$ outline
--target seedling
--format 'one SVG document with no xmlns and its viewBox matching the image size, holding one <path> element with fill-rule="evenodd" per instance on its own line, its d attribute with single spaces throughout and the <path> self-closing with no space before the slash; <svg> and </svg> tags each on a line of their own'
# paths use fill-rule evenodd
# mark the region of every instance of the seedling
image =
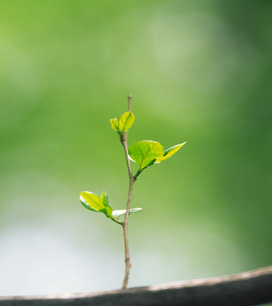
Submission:
<svg viewBox="0 0 272 306">
<path fill-rule="evenodd" d="M 186 142 L 174 146 L 166 150 L 163 147 L 159 142 L 148 140 L 140 141 L 128 147 L 127 141 L 128 137 L 128 131 L 133 125 L 135 118 L 134 114 L 131 111 L 131 96 L 128 96 L 128 111 L 123 114 L 119 120 L 116 118 L 110 120 L 111 127 L 118 135 L 124 150 L 128 170 L 129 180 L 129 189 L 126 209 L 120 210 L 113 210 L 109 204 L 107 194 L 103 191 L 100 197 L 93 193 L 88 191 L 82 192 L 80 194 L 80 200 L 84 207 L 95 212 L 102 212 L 107 217 L 116 223 L 122 226 L 124 235 L 125 259 L 125 273 L 122 286 L 123 289 L 127 288 L 131 264 L 130 261 L 128 234 L 128 223 L 130 214 L 138 212 L 142 210 L 142 208 L 131 208 L 131 201 L 134 183 L 135 183 L 139 176 L 144 170 L 153 165 L 161 162 L 169 158 L 177 152 Z M 138 164 L 138 171 L 133 175 L 130 162 L 132 161 Z M 120 221 L 118 217 L 124 215 L 124 221 Z"/>
</svg>

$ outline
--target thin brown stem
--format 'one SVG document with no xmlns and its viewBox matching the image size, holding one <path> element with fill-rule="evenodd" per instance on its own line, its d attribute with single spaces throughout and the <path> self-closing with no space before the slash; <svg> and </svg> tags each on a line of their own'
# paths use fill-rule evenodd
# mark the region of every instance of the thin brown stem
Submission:
<svg viewBox="0 0 272 306">
<path fill-rule="evenodd" d="M 131 112 L 131 101 L 132 97 L 130 94 L 128 97 L 128 111 Z"/>
<path fill-rule="evenodd" d="M 122 288 L 124 289 L 127 288 L 128 281 L 129 277 L 129 274 L 131 266 L 130 259 L 129 251 L 128 232 L 128 221 L 130 206 L 132 193 L 134 182 L 135 182 L 133 177 L 132 179 L 130 179 L 129 189 L 128 198 L 127 204 L 126 211 L 125 219 L 122 226 L 123 226 L 124 237 L 125 253 L 125 274 L 124 276 Z"/>
<path fill-rule="evenodd" d="M 132 195 L 133 188 L 135 180 L 132 173 L 129 156 L 128 152 L 128 148 L 127 141 L 128 132 L 126 132 L 124 137 L 121 141 L 122 144 L 125 152 L 126 161 L 128 170 L 129 180 L 129 187 L 127 204 L 126 208 L 126 212 L 124 221 L 122 225 L 124 234 L 125 256 L 125 273 L 122 288 L 123 289 L 127 288 L 128 281 L 129 277 L 130 267 L 131 267 L 129 251 L 128 234 L 128 222 L 130 207 Z M 131 98 L 132 98 L 129 94 L 128 99 L 128 111 L 131 111 Z"/>
</svg>

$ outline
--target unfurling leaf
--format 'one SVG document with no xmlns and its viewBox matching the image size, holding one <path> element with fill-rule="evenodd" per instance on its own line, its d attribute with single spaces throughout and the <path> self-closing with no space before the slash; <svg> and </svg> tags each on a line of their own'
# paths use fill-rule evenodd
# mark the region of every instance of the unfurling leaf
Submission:
<svg viewBox="0 0 272 306">
<path fill-rule="evenodd" d="M 99 197 L 95 194 L 91 192 L 87 191 L 80 193 L 80 200 L 83 206 L 88 209 L 96 212 L 100 212 L 104 213 L 107 217 L 118 223 L 121 223 L 112 215 L 113 210 L 108 204 L 108 198 L 105 191 L 102 193 L 101 197 Z"/>
<path fill-rule="evenodd" d="M 110 119 L 111 126 L 113 130 L 118 131 L 118 119 L 116 118 L 112 119 Z"/>
<path fill-rule="evenodd" d="M 113 217 L 117 218 L 117 219 L 121 216 L 126 214 L 126 209 L 122 210 L 113 210 L 112 213 Z M 133 208 L 129 210 L 130 215 L 132 213 L 138 212 L 142 210 L 142 208 Z"/>
<path fill-rule="evenodd" d="M 160 163 L 160 162 L 169 158 L 177 152 L 186 142 L 174 146 L 166 150 L 163 149 L 162 145 L 158 142 L 148 140 L 144 140 L 136 143 L 129 147 L 128 151 L 130 157 L 132 161 L 136 162 L 139 166 L 139 168 L 138 173 L 139 173 L 144 169 L 149 166 L 153 165 L 155 163 Z"/>
<path fill-rule="evenodd" d="M 134 114 L 131 112 L 125 112 L 121 117 L 119 121 L 118 120 L 117 118 L 111 119 L 110 118 L 110 123 L 113 130 L 114 130 L 121 136 L 123 136 L 125 132 L 131 128 L 134 122 L 135 118 Z"/>
</svg>

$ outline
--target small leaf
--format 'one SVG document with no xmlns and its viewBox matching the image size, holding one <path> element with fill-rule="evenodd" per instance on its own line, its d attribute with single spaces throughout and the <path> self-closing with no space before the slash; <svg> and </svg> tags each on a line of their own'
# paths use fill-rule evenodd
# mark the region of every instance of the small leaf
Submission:
<svg viewBox="0 0 272 306">
<path fill-rule="evenodd" d="M 98 212 L 102 210 L 103 210 L 104 206 L 101 202 L 101 199 L 95 194 L 87 191 L 85 192 L 81 192 L 80 195 L 80 200 L 84 207 L 90 210 Z"/>
<path fill-rule="evenodd" d="M 130 158 L 139 165 L 139 171 L 141 171 L 145 168 L 153 164 L 156 160 L 158 158 L 162 157 L 165 153 L 163 148 L 161 144 L 158 142 L 148 140 L 144 140 L 136 143 L 131 146 L 130 146 L 128 150 Z"/>
<path fill-rule="evenodd" d="M 103 204 L 108 206 L 108 197 L 105 191 L 103 191 L 101 197 L 100 198 Z"/>
<path fill-rule="evenodd" d="M 102 193 L 101 197 L 99 197 L 95 194 L 87 191 L 80 193 L 80 200 L 84 207 L 88 209 L 96 212 L 100 212 L 104 213 L 107 217 L 118 223 L 120 223 L 112 214 L 113 210 L 112 209 L 108 204 L 108 198 L 105 191 Z"/>
<path fill-rule="evenodd" d="M 118 122 L 117 118 L 113 118 L 115 119 L 110 119 L 110 123 L 113 130 L 118 131 L 119 130 L 118 126 Z"/>
<path fill-rule="evenodd" d="M 124 210 L 113 210 L 112 213 L 113 217 L 117 218 L 118 219 L 121 215 L 125 215 L 126 213 L 126 209 Z M 128 211 L 131 213 L 133 213 L 138 212 L 142 210 L 142 208 L 133 208 Z"/>
<path fill-rule="evenodd" d="M 134 123 L 135 117 L 133 113 L 129 112 L 125 112 L 121 117 L 119 121 L 119 129 L 121 133 L 123 133 L 132 127 L 133 123 Z"/>
<path fill-rule="evenodd" d="M 157 158 L 155 163 L 160 163 L 160 162 L 169 158 L 173 155 L 185 144 L 187 143 L 185 142 L 180 144 L 179 144 L 172 147 L 166 150 L 165 151 L 164 155 L 161 157 Z"/>
</svg>

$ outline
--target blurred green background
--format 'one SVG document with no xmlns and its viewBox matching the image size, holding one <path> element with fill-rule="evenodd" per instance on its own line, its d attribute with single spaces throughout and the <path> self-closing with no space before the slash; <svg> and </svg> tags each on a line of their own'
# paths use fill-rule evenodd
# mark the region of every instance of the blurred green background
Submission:
<svg viewBox="0 0 272 306">
<path fill-rule="evenodd" d="M 72 292 L 85 292 L 120 288 L 124 270 L 123 237 L 121 227 L 100 214 L 89 212 L 79 203 L 79 192 L 85 190 L 100 194 L 104 190 L 108 193 L 110 204 L 115 210 L 125 208 L 128 186 L 127 171 L 123 152 L 117 136 L 110 128 L 109 119 L 120 115 L 127 110 L 127 94 L 133 95 L 132 110 L 137 118 L 129 135 L 129 144 L 145 139 L 160 141 L 165 148 L 187 140 L 186 145 L 172 158 L 143 172 L 135 186 L 132 207 L 143 207 L 143 212 L 131 216 L 129 229 L 132 266 L 129 287 L 230 274 L 272 265 L 272 217 L 271 194 L 272 130 L 271 126 L 272 70 L 272 2 L 247 0 L 164 1 L 160 0 L 139 1 L 0 0 L 0 274 L 0 295 L 42 294 Z"/>
</svg>

